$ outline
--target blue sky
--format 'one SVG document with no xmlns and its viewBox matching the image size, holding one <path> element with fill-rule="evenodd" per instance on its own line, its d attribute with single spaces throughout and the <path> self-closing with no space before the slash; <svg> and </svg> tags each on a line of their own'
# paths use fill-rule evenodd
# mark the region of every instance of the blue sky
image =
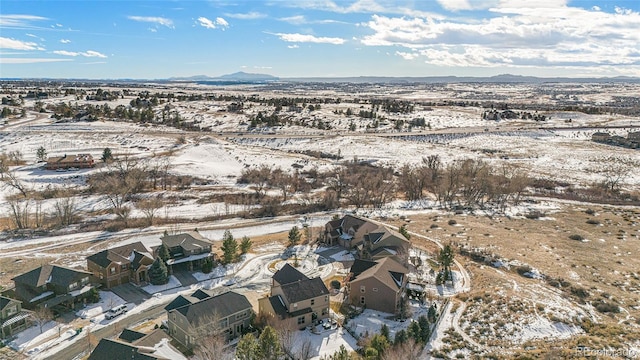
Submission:
<svg viewBox="0 0 640 360">
<path fill-rule="evenodd" d="M 488 76 L 505 73 L 540 76 L 640 76 L 640 0 L 569 1 L 565 0 L 363 0 L 247 0 L 155 1 L 82 0 L 68 1 L 2 0 L 0 7 L 0 77 L 32 77 L 110 79 L 124 78 L 149 79 L 198 75 L 217 76 L 238 71 L 270 74 L 281 77 L 363 76 Z"/>
</svg>

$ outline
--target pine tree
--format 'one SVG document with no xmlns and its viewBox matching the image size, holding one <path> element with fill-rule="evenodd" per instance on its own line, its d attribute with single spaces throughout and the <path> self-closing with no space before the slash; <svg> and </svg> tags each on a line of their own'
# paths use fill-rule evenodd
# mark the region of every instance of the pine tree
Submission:
<svg viewBox="0 0 640 360">
<path fill-rule="evenodd" d="M 301 238 L 301 234 L 297 226 L 295 226 L 289 231 L 288 235 L 289 245 L 291 247 L 297 245 Z"/>
<path fill-rule="evenodd" d="M 434 305 L 431 305 L 428 311 L 427 315 L 429 322 L 434 323 L 435 323 L 437 315 L 436 314 L 436 309 Z"/>
<path fill-rule="evenodd" d="M 46 161 L 47 156 L 47 152 L 45 148 L 42 146 L 37 149 L 37 159 L 40 161 Z"/>
<path fill-rule="evenodd" d="M 430 336 L 430 325 L 428 320 L 426 316 L 423 315 L 418 318 L 418 322 L 420 326 L 420 337 L 422 344 L 426 344 Z"/>
<path fill-rule="evenodd" d="M 389 328 L 386 324 L 382 324 L 380 331 L 380 335 L 384 336 L 385 338 L 390 339 L 390 332 Z"/>
<path fill-rule="evenodd" d="M 258 342 L 256 338 L 251 334 L 245 334 L 240 340 L 236 348 L 236 358 L 239 360 L 259 360 L 258 347 Z"/>
<path fill-rule="evenodd" d="M 406 228 L 406 224 L 403 224 L 399 229 L 400 234 L 401 234 L 408 240 L 410 240 L 411 236 Z"/>
<path fill-rule="evenodd" d="M 157 251 L 158 253 L 158 257 L 162 259 L 165 263 L 170 259 L 170 254 L 165 244 L 164 243 L 159 246 Z"/>
<path fill-rule="evenodd" d="M 204 259 L 202 265 L 202 272 L 206 274 L 210 273 L 212 271 L 213 267 L 213 262 L 211 258 L 208 257 Z"/>
<path fill-rule="evenodd" d="M 453 281 L 451 270 L 451 265 L 453 264 L 454 256 L 454 252 L 450 244 L 446 244 L 440 252 L 438 256 L 438 260 L 443 268 L 443 283 L 449 280 Z"/>
<path fill-rule="evenodd" d="M 223 252 L 223 262 L 226 264 L 232 263 L 236 259 L 238 247 L 238 244 L 229 230 L 225 230 L 223 237 L 223 243 L 221 248 Z"/>
<path fill-rule="evenodd" d="M 396 332 L 394 340 L 394 346 L 396 346 L 404 343 L 408 340 L 408 336 L 406 331 L 403 329 L 402 329 L 397 332 Z"/>
<path fill-rule="evenodd" d="M 278 336 L 274 329 L 270 326 L 266 326 L 260 336 L 258 340 L 258 351 L 259 359 L 270 360 L 277 360 L 282 353 Z"/>
<path fill-rule="evenodd" d="M 112 152 L 110 148 L 105 148 L 102 155 L 101 160 L 106 163 L 111 161 L 112 160 L 113 160 Z"/>
<path fill-rule="evenodd" d="M 154 285 L 162 285 L 168 283 L 168 271 L 166 266 L 163 260 L 158 257 L 154 262 L 149 269 L 149 276 L 150 282 Z"/>
<path fill-rule="evenodd" d="M 244 236 L 241 241 L 240 246 L 240 250 L 241 254 L 246 254 L 251 249 L 252 243 L 252 242 L 249 237 L 245 236 Z"/>
</svg>

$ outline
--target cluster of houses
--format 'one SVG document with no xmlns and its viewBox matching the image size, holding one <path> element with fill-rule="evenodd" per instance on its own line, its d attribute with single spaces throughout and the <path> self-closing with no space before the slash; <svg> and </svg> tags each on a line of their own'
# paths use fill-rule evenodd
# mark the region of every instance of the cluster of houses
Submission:
<svg viewBox="0 0 640 360">
<path fill-rule="evenodd" d="M 597 132 L 593 134 L 591 140 L 597 142 L 612 145 L 625 147 L 633 149 L 640 149 L 640 131 L 635 132 L 629 132 L 626 138 L 616 135 L 612 135 L 606 132 Z"/>
<path fill-rule="evenodd" d="M 29 325 L 28 312 L 23 312 L 20 305 L 28 305 L 29 310 L 39 307 L 71 309 L 86 303 L 86 296 L 95 286 L 107 289 L 126 283 L 142 285 L 149 281 L 149 269 L 157 253 L 157 248 L 149 250 L 140 241 L 107 249 L 87 257 L 87 271 L 46 264 L 14 278 L 15 287 L 11 292 L 14 298 L 0 297 L 0 313 L 2 317 L 2 336 L 9 336 Z M 339 245 L 357 255 L 345 282 L 345 299 L 355 305 L 393 314 L 398 313 L 407 288 L 409 270 L 407 264 L 410 241 L 398 232 L 365 219 L 350 215 L 327 223 L 319 239 L 329 245 Z M 185 349 L 193 349 L 202 335 L 215 327 L 229 340 L 250 330 L 251 321 L 256 313 L 250 301 L 242 294 L 232 291 L 221 292 L 199 289 L 188 295 L 179 295 L 164 308 L 167 314 L 167 335 Z M 330 292 L 321 277 L 309 278 L 285 260 L 284 265 L 272 275 L 269 294 L 258 300 L 258 315 L 293 329 L 301 329 L 314 325 L 330 316 Z M 199 269 L 206 258 L 213 258 L 212 243 L 195 232 L 173 235 L 166 235 L 161 238 L 171 257 L 167 264 L 170 272 L 179 268 L 191 271 Z M 162 359 L 149 350 L 150 338 L 157 339 L 160 335 L 127 333 L 132 339 L 103 339 L 96 350 L 109 348 L 115 353 L 135 354 L 134 358 L 147 359 Z M 102 359 L 101 355 L 91 355 L 90 359 Z"/>
</svg>

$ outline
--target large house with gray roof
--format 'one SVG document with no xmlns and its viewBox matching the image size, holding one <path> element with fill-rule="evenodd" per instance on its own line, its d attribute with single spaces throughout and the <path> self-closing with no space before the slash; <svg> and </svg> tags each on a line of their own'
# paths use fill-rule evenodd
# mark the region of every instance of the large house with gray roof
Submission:
<svg viewBox="0 0 640 360">
<path fill-rule="evenodd" d="M 321 236 L 321 240 L 328 245 L 339 245 L 349 250 L 355 250 L 360 258 L 364 259 L 375 260 L 381 259 L 385 257 L 392 257 L 401 263 L 406 263 L 408 258 L 408 251 L 411 245 L 410 241 L 397 231 L 369 220 L 352 215 L 346 215 L 342 218 L 333 220 L 325 224 L 325 229 Z"/>
<path fill-rule="evenodd" d="M 14 291 L 17 299 L 22 301 L 24 307 L 30 309 L 38 307 L 46 307 L 55 311 L 67 309 L 73 309 L 79 304 L 84 304 L 86 298 L 94 287 L 91 282 L 91 273 L 85 271 L 73 269 L 56 265 L 45 264 L 28 272 L 17 276 L 12 279 L 16 285 Z"/>
<path fill-rule="evenodd" d="M 200 289 L 189 295 L 180 295 L 166 306 L 168 331 L 171 337 L 188 349 L 193 349 L 201 337 L 209 335 L 215 331 L 223 332 L 228 340 L 237 337 L 249 328 L 253 312 L 252 306 L 245 296 L 232 291 L 217 295 L 205 290 Z"/>
<path fill-rule="evenodd" d="M 215 256 L 212 252 L 213 247 L 213 243 L 209 240 L 205 238 L 196 231 L 172 235 L 165 235 L 161 237 L 162 244 L 169 250 L 170 258 L 166 264 L 170 272 L 175 268 L 183 268 L 190 271 L 201 268 L 206 258 L 210 258 L 213 260 Z"/>
<path fill-rule="evenodd" d="M 107 249 L 87 257 L 87 268 L 102 285 L 106 289 L 123 284 L 131 282 L 140 285 L 149 281 L 148 275 L 148 271 L 154 260 L 149 250 L 140 242 L 136 242 L 113 248 Z"/>
<path fill-rule="evenodd" d="M 287 263 L 273 275 L 270 296 L 259 299 L 259 312 L 276 320 L 286 322 L 289 326 L 301 329 L 312 324 L 317 320 L 323 319 L 329 317 L 329 292 L 323 281 L 318 277 L 310 279 L 292 266 Z"/>
<path fill-rule="evenodd" d="M 170 337 L 161 329 L 157 329 L 147 334 L 130 329 L 125 329 L 116 339 L 102 338 L 87 360 L 112 360 L 116 359 L 139 360 L 186 360 L 187 358 L 170 344 Z"/>
</svg>

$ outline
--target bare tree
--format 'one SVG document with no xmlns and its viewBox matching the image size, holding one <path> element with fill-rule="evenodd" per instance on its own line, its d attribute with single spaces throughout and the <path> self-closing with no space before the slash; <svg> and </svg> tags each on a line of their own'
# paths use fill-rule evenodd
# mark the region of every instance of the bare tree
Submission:
<svg viewBox="0 0 640 360">
<path fill-rule="evenodd" d="M 54 216 L 58 225 L 61 226 L 67 226 L 73 223 L 78 211 L 76 205 L 74 198 L 70 197 L 64 197 L 57 200 L 54 206 Z"/>
<path fill-rule="evenodd" d="M 415 343 L 414 339 L 409 339 L 401 344 L 397 344 L 394 346 L 385 350 L 382 356 L 381 360 L 394 360 L 398 359 L 409 360 L 417 360 L 421 359 L 421 354 L 424 348 L 420 345 Z"/>
<path fill-rule="evenodd" d="M 40 331 L 41 335 L 43 332 L 43 328 L 46 323 L 53 319 L 53 313 L 48 308 L 44 307 L 38 307 L 36 310 L 31 313 L 31 315 L 34 319 L 34 321 L 38 324 Z"/>
<path fill-rule="evenodd" d="M 192 325 L 190 325 L 189 331 L 195 339 L 194 355 L 193 359 L 200 360 L 233 360 L 233 351 L 226 347 L 226 337 L 220 324 L 220 317 L 216 312 L 210 315 L 201 317 Z"/>
<path fill-rule="evenodd" d="M 14 223 L 18 229 L 24 229 L 28 228 L 30 224 L 29 214 L 29 210 L 30 200 L 23 200 L 11 199 L 6 203 L 8 204 L 12 219 Z"/>
<path fill-rule="evenodd" d="M 28 197 L 28 190 L 25 186 L 23 182 L 19 179 L 15 171 L 10 169 L 9 164 L 11 160 L 6 154 L 0 154 L 0 180 L 3 185 L 14 189 L 19 191 L 25 198 Z"/>
<path fill-rule="evenodd" d="M 152 226 L 154 221 L 156 212 L 164 206 L 164 202 L 158 197 L 153 197 L 153 198 L 142 200 L 137 203 L 137 208 L 141 210 L 146 217 L 148 226 Z"/>
<path fill-rule="evenodd" d="M 602 157 L 594 160 L 595 164 L 590 170 L 593 172 L 598 173 L 602 178 L 600 183 L 603 188 L 611 192 L 618 192 L 626 179 L 632 172 L 637 170 L 640 166 L 640 162 L 627 157 L 617 156 L 608 156 L 606 157 Z"/>
</svg>

